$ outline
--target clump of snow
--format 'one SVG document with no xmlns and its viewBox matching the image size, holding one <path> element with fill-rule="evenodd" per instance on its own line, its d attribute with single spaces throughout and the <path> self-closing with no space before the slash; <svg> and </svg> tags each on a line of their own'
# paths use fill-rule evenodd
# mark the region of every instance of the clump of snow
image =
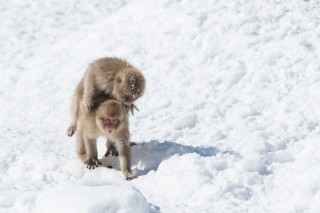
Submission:
<svg viewBox="0 0 320 213">
<path fill-rule="evenodd" d="M 14 0 L 0 3 L 0 68 L 1 72 L 0 97 L 1 112 L 0 129 L 0 212 L 57 212 L 61 211 L 104 212 L 213 212 L 318 212 L 320 203 L 319 183 L 320 171 L 319 123 L 320 111 L 320 72 L 319 2 L 298 0 L 242 1 L 143 0 L 139 1 L 115 0 L 106 1 L 94 0 L 45 1 L 35 0 Z M 119 168 L 118 159 L 110 156 L 104 159 L 105 139 L 99 139 L 99 155 L 104 165 L 90 172 L 75 156 L 75 138 L 68 138 L 65 133 L 70 121 L 69 109 L 73 92 L 77 83 L 91 61 L 104 56 L 118 56 L 126 59 L 144 73 L 146 80 L 146 90 L 144 95 L 136 104 L 140 111 L 130 118 L 131 140 L 138 144 L 132 148 L 132 168 L 140 177 L 130 182 L 124 180 Z M 112 165 L 115 169 L 108 169 L 107 165 Z"/>
</svg>

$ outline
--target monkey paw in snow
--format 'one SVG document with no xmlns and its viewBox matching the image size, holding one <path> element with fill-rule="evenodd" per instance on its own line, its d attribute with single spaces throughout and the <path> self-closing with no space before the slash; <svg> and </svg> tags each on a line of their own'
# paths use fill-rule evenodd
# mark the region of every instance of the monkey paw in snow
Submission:
<svg viewBox="0 0 320 213">
<path fill-rule="evenodd" d="M 94 169 L 100 165 L 102 165 L 102 164 L 98 159 L 94 159 L 90 158 L 84 162 L 87 166 L 88 169 Z"/>
<path fill-rule="evenodd" d="M 126 171 L 124 175 L 126 179 L 127 180 L 131 180 L 136 178 L 139 177 L 134 174 L 134 173 L 127 171 Z"/>
</svg>

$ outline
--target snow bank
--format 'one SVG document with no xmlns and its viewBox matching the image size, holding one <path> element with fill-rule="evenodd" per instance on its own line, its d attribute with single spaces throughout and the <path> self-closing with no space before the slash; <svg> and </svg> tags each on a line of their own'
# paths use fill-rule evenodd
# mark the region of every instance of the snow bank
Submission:
<svg viewBox="0 0 320 213">
<path fill-rule="evenodd" d="M 68 186 L 59 186 L 52 189 L 46 190 L 44 192 L 40 193 L 35 202 L 35 207 L 33 212 L 38 213 L 46 212 L 50 213 L 63 212 L 69 212 L 71 213 L 76 212 L 83 213 L 96 212 L 94 213 L 103 212 L 149 212 L 148 202 L 139 191 L 133 189 L 127 185 L 119 186 L 108 185 L 98 186 L 84 186 L 70 185 Z"/>
</svg>

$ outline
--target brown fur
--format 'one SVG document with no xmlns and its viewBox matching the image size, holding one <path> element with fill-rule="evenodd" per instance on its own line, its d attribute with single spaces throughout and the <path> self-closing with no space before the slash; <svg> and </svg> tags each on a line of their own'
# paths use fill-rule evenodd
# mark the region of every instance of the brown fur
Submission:
<svg viewBox="0 0 320 213">
<path fill-rule="evenodd" d="M 145 79 L 141 72 L 124 60 L 116 58 L 105 57 L 97 60 L 92 63 L 87 70 L 84 76 L 77 86 L 73 97 L 71 113 L 72 115 L 72 122 L 67 131 L 68 136 L 72 136 L 77 128 L 77 121 L 79 114 L 80 100 L 83 100 L 83 103 L 86 110 L 90 112 L 95 111 L 101 102 L 111 99 L 116 99 L 122 102 L 126 102 L 125 96 L 128 95 L 132 96 L 135 100 L 143 95 L 145 87 Z"/>
<path fill-rule="evenodd" d="M 121 102 L 113 100 L 109 100 L 102 103 L 94 112 L 86 111 L 83 105 L 79 106 L 79 116 L 77 124 L 78 130 L 76 133 L 77 149 L 77 154 L 80 159 L 85 163 L 89 169 L 93 169 L 101 164 L 98 159 L 98 154 L 96 144 L 96 139 L 100 136 L 107 136 L 108 141 L 112 141 L 119 153 L 119 156 L 121 169 L 126 179 L 132 179 L 138 177 L 131 172 L 131 158 L 129 138 L 130 138 L 129 130 L 128 113 L 129 110 L 127 106 L 123 105 Z M 110 133 L 106 129 L 103 123 L 103 119 L 107 117 L 114 117 L 118 118 L 119 122 L 117 128 Z"/>
</svg>

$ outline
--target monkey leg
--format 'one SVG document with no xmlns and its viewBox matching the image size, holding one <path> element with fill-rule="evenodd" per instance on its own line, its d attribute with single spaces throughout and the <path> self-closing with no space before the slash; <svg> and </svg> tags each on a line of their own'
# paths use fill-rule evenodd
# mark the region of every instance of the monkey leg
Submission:
<svg viewBox="0 0 320 213">
<path fill-rule="evenodd" d="M 118 156 L 119 154 L 117 149 L 114 143 L 115 142 L 113 142 L 108 139 L 106 144 L 107 150 L 105 154 L 105 157 L 109 156 L 111 154 L 113 156 Z M 129 142 L 130 146 L 134 146 L 137 144 L 134 142 L 130 142 L 130 144 Z"/>
<path fill-rule="evenodd" d="M 118 156 L 118 152 L 116 147 L 113 141 L 112 141 L 108 139 L 106 144 L 107 150 L 105 154 L 105 158 L 106 157 L 110 154 L 113 156 Z"/>
<path fill-rule="evenodd" d="M 93 105 L 93 99 L 95 92 L 95 87 L 92 78 L 92 77 L 89 72 L 85 77 L 84 82 L 84 92 L 83 96 L 84 100 L 84 106 L 86 110 L 86 111 L 90 111 Z"/>
<path fill-rule="evenodd" d="M 80 83 L 77 86 L 73 96 L 72 102 L 71 113 L 72 120 L 71 124 L 67 130 L 67 134 L 69 137 L 73 136 L 77 128 L 77 122 L 79 115 L 79 100 L 82 95 L 83 90 Z"/>
<path fill-rule="evenodd" d="M 116 144 L 119 154 L 119 158 L 120 162 L 121 170 L 126 180 L 130 180 L 138 177 L 133 173 L 131 171 L 131 156 L 129 143 L 120 142 Z"/>
<path fill-rule="evenodd" d="M 137 144 L 134 142 L 129 142 L 130 146 L 135 146 Z"/>
</svg>

